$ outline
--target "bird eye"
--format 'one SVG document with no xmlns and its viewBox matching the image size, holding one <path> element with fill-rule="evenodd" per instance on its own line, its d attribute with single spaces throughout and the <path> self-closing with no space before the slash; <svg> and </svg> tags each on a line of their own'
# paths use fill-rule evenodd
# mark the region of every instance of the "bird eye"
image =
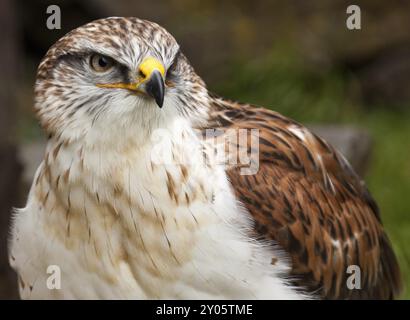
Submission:
<svg viewBox="0 0 410 320">
<path fill-rule="evenodd" d="M 172 76 L 173 76 L 178 64 L 180 53 L 180 51 L 179 50 L 175 57 L 170 67 L 169 67 L 167 71 L 166 78 L 172 78 Z"/>
<path fill-rule="evenodd" d="M 97 72 L 105 72 L 112 68 L 114 64 L 114 60 L 106 56 L 98 54 L 92 54 L 90 58 L 90 64 L 93 70 Z"/>
</svg>

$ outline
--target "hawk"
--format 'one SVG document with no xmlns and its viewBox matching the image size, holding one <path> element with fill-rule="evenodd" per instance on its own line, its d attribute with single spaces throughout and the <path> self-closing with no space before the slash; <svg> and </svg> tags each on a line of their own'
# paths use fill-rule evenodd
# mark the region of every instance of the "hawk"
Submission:
<svg viewBox="0 0 410 320">
<path fill-rule="evenodd" d="M 273 111 L 227 100 L 210 93 L 202 79 L 196 74 L 174 38 L 164 29 L 155 23 L 135 18 L 110 17 L 89 23 L 70 32 L 53 45 L 39 65 L 35 87 L 35 112 L 48 138 L 45 156 L 36 173 L 25 208 L 16 210 L 12 224 L 9 255 L 11 265 L 17 272 L 21 298 L 92 299 L 298 299 L 394 298 L 400 290 L 399 267 L 381 222 L 378 207 L 363 183 L 340 153 L 300 124 Z M 246 131 L 245 139 L 230 140 L 229 146 L 240 152 L 257 150 L 258 170 L 243 173 L 243 164 L 213 160 L 219 145 L 202 132 L 215 129 L 215 138 L 229 136 L 233 132 Z M 348 288 L 349 265 L 360 269 L 359 288 Z M 60 287 L 50 287 L 50 265 L 59 270 Z M 258 144 L 249 146 L 249 139 L 257 138 Z"/>
</svg>

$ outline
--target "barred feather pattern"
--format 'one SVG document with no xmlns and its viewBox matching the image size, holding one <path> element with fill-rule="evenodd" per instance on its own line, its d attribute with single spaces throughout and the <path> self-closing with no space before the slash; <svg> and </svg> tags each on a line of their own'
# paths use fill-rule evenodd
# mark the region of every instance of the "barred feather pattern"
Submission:
<svg viewBox="0 0 410 320">
<path fill-rule="evenodd" d="M 257 175 L 239 175 L 239 168 L 230 169 L 227 173 L 236 194 L 253 216 L 255 224 L 255 233 L 264 238 L 276 240 L 290 255 L 292 262 L 292 273 L 295 277 L 295 283 L 324 298 L 333 299 L 392 299 L 400 293 L 401 283 L 399 267 L 389 241 L 382 227 L 379 210 L 364 183 L 355 173 L 345 158 L 325 141 L 300 124 L 275 112 L 250 105 L 233 102 L 213 96 L 211 125 L 223 129 L 233 128 L 242 129 L 258 128 L 260 135 L 260 165 Z M 358 265 L 361 271 L 361 290 L 350 290 L 346 285 L 349 275 L 346 271 L 349 265 Z"/>
</svg>

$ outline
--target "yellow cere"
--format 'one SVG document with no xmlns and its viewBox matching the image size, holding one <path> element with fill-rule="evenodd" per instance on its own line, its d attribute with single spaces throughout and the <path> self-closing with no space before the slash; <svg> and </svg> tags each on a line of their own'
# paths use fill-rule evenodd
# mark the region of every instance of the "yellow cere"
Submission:
<svg viewBox="0 0 410 320">
<path fill-rule="evenodd" d="M 145 79 L 149 78 L 151 74 L 154 70 L 158 70 L 161 74 L 163 77 L 165 74 L 165 69 L 162 63 L 157 59 L 152 57 L 148 57 L 140 64 L 139 69 L 145 76 Z"/>
</svg>

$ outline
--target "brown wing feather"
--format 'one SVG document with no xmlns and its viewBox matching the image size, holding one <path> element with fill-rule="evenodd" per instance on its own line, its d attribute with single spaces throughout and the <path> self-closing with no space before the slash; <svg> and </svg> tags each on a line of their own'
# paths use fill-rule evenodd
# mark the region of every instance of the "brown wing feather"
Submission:
<svg viewBox="0 0 410 320">
<path fill-rule="evenodd" d="M 384 299 L 396 297 L 400 290 L 400 273 L 396 258 L 381 223 L 377 206 L 363 183 L 343 157 L 324 141 L 299 124 L 276 113 L 265 109 L 225 101 L 215 96 L 211 121 L 213 127 L 259 129 L 260 166 L 257 175 L 240 175 L 239 168 L 228 169 L 228 175 L 237 195 L 252 215 L 255 222 L 255 229 L 259 235 L 277 241 L 291 257 L 292 269 L 296 284 L 318 294 L 323 298 L 337 299 L 352 298 L 367 298 Z M 349 265 L 358 265 L 361 270 L 361 290 L 348 290 L 346 283 L 349 276 L 346 271 Z M 306 134 L 302 137 L 289 128 L 298 128 Z"/>
</svg>

